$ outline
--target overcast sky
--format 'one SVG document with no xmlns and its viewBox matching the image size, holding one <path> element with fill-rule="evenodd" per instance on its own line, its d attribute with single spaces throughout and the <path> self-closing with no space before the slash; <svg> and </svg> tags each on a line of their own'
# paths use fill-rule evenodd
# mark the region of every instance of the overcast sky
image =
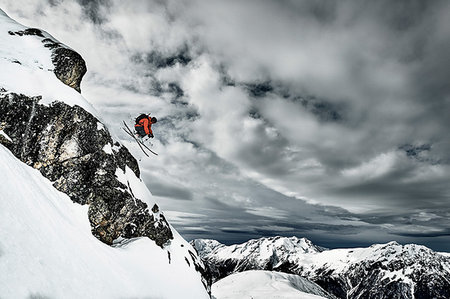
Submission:
<svg viewBox="0 0 450 299">
<path fill-rule="evenodd" d="M 4 0 L 1 7 L 11 17 L 27 26 L 42 28 L 81 54 L 87 63 L 88 71 L 82 82 L 82 93 L 98 110 L 110 129 L 141 161 L 143 179 L 172 223 L 187 238 L 213 238 L 228 244 L 259 237 L 277 235 L 305 237 L 324 247 L 362 246 L 395 240 L 401 243 L 420 243 L 437 250 L 450 251 L 450 1 L 381 1 L 221 0 L 168 1 L 62 0 Z M 154 127 L 153 148 L 160 156 L 145 158 L 121 130 L 121 120 L 131 122 L 140 112 L 150 112 L 160 120 Z"/>
</svg>

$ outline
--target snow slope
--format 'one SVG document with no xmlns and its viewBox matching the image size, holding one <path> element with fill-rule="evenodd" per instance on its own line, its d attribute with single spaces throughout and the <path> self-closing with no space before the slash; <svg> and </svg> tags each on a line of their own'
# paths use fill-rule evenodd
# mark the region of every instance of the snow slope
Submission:
<svg viewBox="0 0 450 299">
<path fill-rule="evenodd" d="M 170 246 L 170 263 L 168 256 L 168 248 L 163 250 L 148 238 L 140 238 L 118 247 L 110 247 L 98 241 L 91 233 L 87 215 L 87 207 L 73 203 L 68 196 L 56 190 L 47 179 L 43 178 L 39 172 L 27 166 L 15 158 L 7 149 L 0 145 L 0 240 L 0 298 L 6 298 L 141 298 L 209 298 L 200 280 L 200 275 L 187 265 L 184 252 L 185 242 L 177 233 Z"/>
<path fill-rule="evenodd" d="M 212 289 L 213 298 L 220 299 L 273 299 L 277 298 L 282 299 L 296 298 L 299 299 L 310 299 L 327 298 L 325 292 L 317 285 L 301 277 L 296 275 L 266 271 L 252 270 L 231 275 L 213 284 Z"/>
</svg>

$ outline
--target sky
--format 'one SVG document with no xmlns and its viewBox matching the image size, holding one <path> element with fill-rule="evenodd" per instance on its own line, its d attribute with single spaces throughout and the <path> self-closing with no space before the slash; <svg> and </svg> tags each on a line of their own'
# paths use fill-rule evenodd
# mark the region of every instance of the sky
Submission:
<svg viewBox="0 0 450 299">
<path fill-rule="evenodd" d="M 275 235 L 305 237 L 318 245 L 331 248 L 363 246 L 391 241 L 422 244 L 436 250 L 450 252 L 450 117 L 450 1 L 385 1 L 228 0 L 146 0 L 125 1 L 113 0 L 2 0 L 1 7 L 10 17 L 27 26 L 41 28 L 82 55 L 89 69 L 81 85 L 82 95 L 93 104 L 110 129 L 140 161 L 142 177 L 170 221 L 186 239 L 209 238 L 228 244 L 244 242 L 249 239 Z M 133 125 L 135 116 L 144 112 L 156 116 L 159 122 L 154 127 L 153 149 L 160 155 L 146 158 L 121 129 L 122 119 Z"/>
</svg>

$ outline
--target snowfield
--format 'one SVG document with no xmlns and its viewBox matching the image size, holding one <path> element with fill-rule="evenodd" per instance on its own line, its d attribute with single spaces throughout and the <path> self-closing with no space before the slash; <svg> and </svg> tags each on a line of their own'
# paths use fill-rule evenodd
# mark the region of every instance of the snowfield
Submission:
<svg viewBox="0 0 450 299">
<path fill-rule="evenodd" d="M 216 299 L 277 299 L 275 298 L 284 299 L 296 298 L 299 299 L 311 299 L 328 298 L 316 294 L 323 294 L 324 292 L 319 286 L 299 276 L 289 274 L 267 271 L 252 270 L 244 272 L 233 274 L 224 278 L 212 285 L 212 296 Z"/>
<path fill-rule="evenodd" d="M 169 298 L 208 298 L 199 275 L 193 268 L 188 266 L 185 260 L 185 250 L 188 245 L 174 230 L 175 239 L 164 251 L 148 238 L 139 238 L 118 247 L 110 247 L 97 240 L 91 233 L 87 213 L 88 207 L 73 203 L 68 196 L 54 189 L 50 181 L 42 177 L 40 173 L 16 159 L 7 149 L 0 145 L 0 252 L 0 297 L 5 298 Z M 170 263 L 168 255 L 170 250 Z"/>
</svg>

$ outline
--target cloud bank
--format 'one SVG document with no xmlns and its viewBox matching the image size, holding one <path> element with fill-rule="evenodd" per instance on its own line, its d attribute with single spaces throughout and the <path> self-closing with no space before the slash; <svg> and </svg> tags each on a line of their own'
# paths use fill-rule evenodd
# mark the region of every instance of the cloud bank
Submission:
<svg viewBox="0 0 450 299">
<path fill-rule="evenodd" d="M 139 112 L 151 112 L 160 119 L 155 129 L 154 149 L 161 153 L 158 159 L 142 160 L 144 180 L 187 237 L 212 237 L 227 242 L 274 234 L 306 236 L 326 246 L 361 245 L 392 240 L 422 243 L 443 250 L 450 250 L 443 243 L 449 241 L 450 189 L 448 185 L 450 155 L 449 128 L 450 90 L 448 83 L 450 54 L 450 4 L 445 1 L 345 1 L 334 3 L 327 1 L 112 1 L 25 0 L 5 2 L 3 9 L 12 17 L 29 26 L 40 27 L 77 50 L 87 60 L 88 72 L 82 84 L 83 93 L 97 108 L 116 134 L 127 143 L 118 120 L 132 120 Z"/>
</svg>

